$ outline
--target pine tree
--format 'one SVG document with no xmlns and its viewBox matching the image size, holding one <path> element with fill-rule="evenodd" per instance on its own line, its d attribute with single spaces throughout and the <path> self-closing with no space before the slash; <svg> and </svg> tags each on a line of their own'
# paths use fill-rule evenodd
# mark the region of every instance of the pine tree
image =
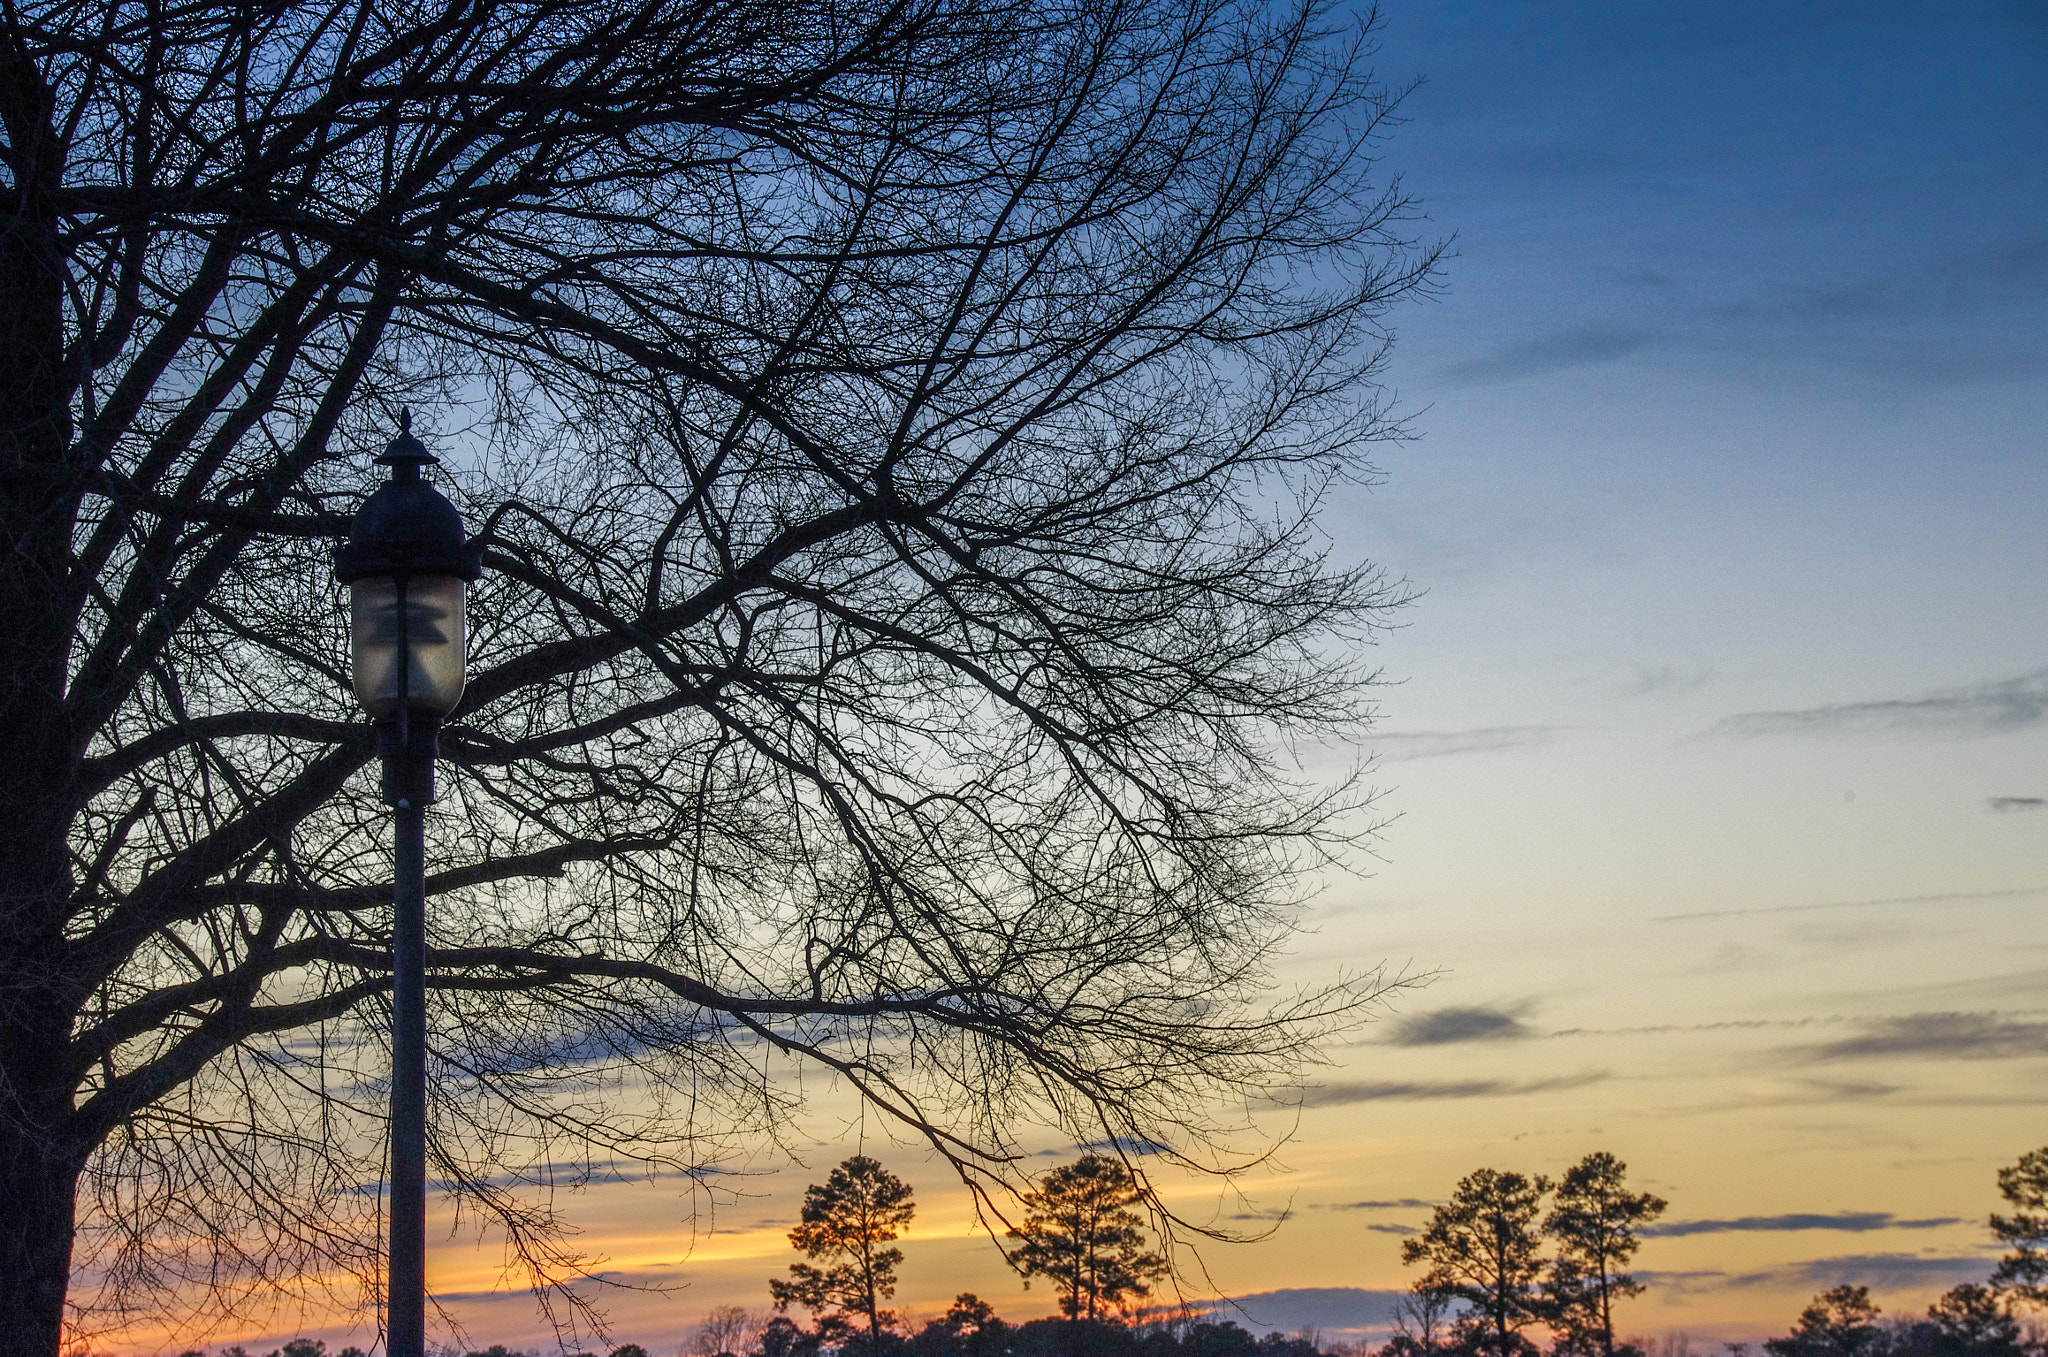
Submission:
<svg viewBox="0 0 2048 1357">
<path fill-rule="evenodd" d="M 1993 1287 L 1977 1283 L 1962 1283 L 1950 1289 L 1927 1309 L 1927 1319 L 1920 1327 L 1929 1332 L 1928 1349 L 1933 1357 L 2026 1357 L 2027 1347 L 2018 1321 L 2010 1313 Z"/>
<path fill-rule="evenodd" d="M 894 1326 L 896 1315 L 880 1308 L 880 1302 L 894 1294 L 902 1250 L 887 1246 L 914 1215 L 911 1187 L 870 1158 L 856 1154 L 834 1169 L 824 1184 L 808 1186 L 799 1226 L 789 1234 L 790 1243 L 812 1260 L 829 1264 L 821 1268 L 804 1262 L 790 1265 L 791 1280 L 771 1280 L 769 1284 L 776 1310 L 798 1303 L 815 1314 L 820 1335 L 833 1342 L 850 1333 L 854 1318 L 865 1320 L 871 1353 L 879 1348 L 883 1330 Z"/>
<path fill-rule="evenodd" d="M 1559 1335 L 1558 1347 L 1567 1352 L 1615 1357 L 1612 1308 L 1614 1301 L 1642 1293 L 1644 1287 L 1623 1271 L 1640 1246 L 1637 1228 L 1661 1215 L 1669 1203 L 1653 1195 L 1629 1193 L 1624 1188 L 1626 1165 L 1610 1153 L 1592 1152 L 1566 1172 L 1558 1185 L 1556 1203 L 1542 1229 L 1558 1246 L 1546 1288 L 1550 1302 L 1550 1322 Z"/>
<path fill-rule="evenodd" d="M 1466 1343 L 1491 1357 L 1513 1357 L 1536 1350 L 1518 1331 L 1549 1316 L 1548 1306 L 1540 1286 L 1544 1269 L 1537 1220 L 1552 1184 L 1545 1178 L 1481 1168 L 1460 1181 L 1451 1200 L 1439 1206 L 1422 1234 L 1403 1243 L 1403 1264 L 1426 1263 L 1429 1268 L 1414 1289 L 1466 1302 L 1472 1309 L 1460 1323 Z"/>
<path fill-rule="evenodd" d="M 1150 1295 L 1149 1283 L 1168 1274 L 1168 1264 L 1157 1254 L 1147 1251 L 1142 1218 L 1130 1208 L 1142 1199 L 1142 1191 L 1125 1165 L 1104 1155 L 1090 1154 L 1045 1174 L 1035 1191 L 1024 1194 L 1027 1220 L 1008 1234 L 1022 1242 L 1013 1255 L 1013 1263 L 1025 1277 L 1046 1276 L 1059 1289 L 1062 1312 L 1070 1318 L 1098 1319 L 1103 1308 Z"/>
<path fill-rule="evenodd" d="M 1878 1324 L 1879 1308 L 1869 1300 L 1868 1287 L 1844 1285 L 1822 1292 L 1801 1314 L 1791 1334 L 1783 1338 L 1766 1340 L 1763 1346 L 1772 1357 L 1856 1357 L 1874 1348 L 1884 1335 Z"/>
<path fill-rule="evenodd" d="M 1989 1282 L 2007 1300 L 2048 1306 L 2048 1145 L 2027 1153 L 2015 1164 L 1998 1172 L 2000 1194 L 2016 1209 L 2012 1216 L 1991 1215 L 1990 1228 L 1999 1242 L 2012 1248 L 2000 1261 Z"/>
</svg>

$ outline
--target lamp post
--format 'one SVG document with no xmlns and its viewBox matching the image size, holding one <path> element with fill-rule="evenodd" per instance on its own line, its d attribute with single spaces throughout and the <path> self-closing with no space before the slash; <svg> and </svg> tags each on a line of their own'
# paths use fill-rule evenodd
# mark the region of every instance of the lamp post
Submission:
<svg viewBox="0 0 2048 1357">
<path fill-rule="evenodd" d="M 336 579 L 350 587 L 352 681 L 356 698 L 377 723 L 383 798 L 394 807 L 393 1011 L 386 1330 L 386 1357 L 424 1357 L 425 1138 L 424 814 L 435 796 L 434 763 L 439 723 L 460 701 L 466 677 L 466 586 L 481 575 L 481 544 L 467 542 L 459 513 L 421 474 L 438 460 L 410 433 L 410 411 L 402 415 L 402 432 L 376 461 L 391 468 L 391 477 L 365 500 L 334 557 Z"/>
</svg>

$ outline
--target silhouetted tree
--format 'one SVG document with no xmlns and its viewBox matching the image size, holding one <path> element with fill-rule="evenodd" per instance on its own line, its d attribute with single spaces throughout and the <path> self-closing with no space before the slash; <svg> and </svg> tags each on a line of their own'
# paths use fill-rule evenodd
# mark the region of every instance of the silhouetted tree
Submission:
<svg viewBox="0 0 2048 1357">
<path fill-rule="evenodd" d="M 1926 1321 L 1917 1326 L 1928 1332 L 1927 1348 L 1932 1357 L 2024 1357 L 2026 1350 L 2019 1324 L 1993 1286 L 1966 1282 L 1953 1287 L 1929 1307 Z"/>
<path fill-rule="evenodd" d="M 1996 1239 L 2011 1250 L 2001 1259 L 1989 1283 L 2010 1302 L 2048 1305 L 2048 1146 L 2025 1153 L 2016 1164 L 2000 1170 L 1997 1181 L 2002 1196 L 2014 1208 L 2013 1215 L 1992 1214 L 1989 1224 Z"/>
<path fill-rule="evenodd" d="M 817 1333 L 807 1330 L 785 1316 L 779 1315 L 770 1319 L 757 1334 L 753 1351 L 761 1357 L 809 1357 L 820 1349 L 822 1339 Z"/>
<path fill-rule="evenodd" d="M 1870 1301 L 1867 1287 L 1843 1284 L 1820 1294 L 1803 1311 L 1789 1336 L 1767 1340 L 1762 1344 L 1771 1357 L 1857 1357 L 1880 1347 L 1883 1335 L 1878 1323 L 1879 1308 Z"/>
<path fill-rule="evenodd" d="M 1107 1319 L 1057 1317 L 1032 1320 L 1014 1328 L 1009 1335 L 1009 1357 L 1140 1357 L 1137 1337 L 1123 1324 Z"/>
<path fill-rule="evenodd" d="M 889 1247 L 914 1215 L 912 1188 L 866 1155 L 855 1155 L 833 1169 L 825 1183 L 807 1187 L 800 1225 L 788 1235 L 793 1246 L 824 1268 L 801 1262 L 790 1265 L 791 1281 L 771 1280 L 768 1285 L 778 1311 L 796 1303 L 813 1312 L 820 1336 L 828 1343 L 846 1336 L 855 1317 L 865 1321 L 869 1351 L 879 1350 L 883 1330 L 894 1326 L 895 1314 L 881 1308 L 881 1301 L 894 1295 L 902 1250 Z"/>
<path fill-rule="evenodd" d="M 1228 1320 L 1205 1320 L 1189 1325 L 1180 1336 L 1180 1357 L 1256 1357 L 1260 1350 L 1259 1340 L 1236 1322 Z"/>
<path fill-rule="evenodd" d="M 1381 1350 L 1383 1357 L 1426 1357 L 1444 1350 L 1457 1318 L 1457 1299 L 1444 1292 L 1419 1286 L 1400 1297 L 1395 1303 L 1392 1334 Z"/>
<path fill-rule="evenodd" d="M 1318 1343 L 1305 1336 L 1292 1335 L 1277 1331 L 1272 1331 L 1259 1336 L 1256 1347 L 1257 1357 L 1320 1357 Z"/>
<path fill-rule="evenodd" d="M 745 1307 L 727 1305 L 712 1308 L 691 1334 L 690 1351 L 695 1357 L 730 1357 L 746 1351 L 756 1324 L 752 1315 Z"/>
<path fill-rule="evenodd" d="M 910 1346 L 915 1357 L 999 1357 L 1005 1350 L 1010 1327 L 996 1315 L 992 1307 L 972 1293 L 960 1293 L 943 1316 L 928 1323 L 911 1339 Z"/>
<path fill-rule="evenodd" d="M 1470 1308 L 1458 1323 L 1462 1342 L 1477 1351 L 1503 1357 L 1532 1352 L 1535 1346 L 1519 1331 L 1547 1317 L 1547 1302 L 1540 1285 L 1544 1270 L 1537 1222 L 1552 1184 L 1544 1177 L 1481 1168 L 1460 1181 L 1450 1200 L 1436 1207 L 1423 1233 L 1402 1243 L 1402 1263 L 1428 1266 L 1413 1289 L 1462 1302 Z"/>
<path fill-rule="evenodd" d="M 1640 1247 L 1639 1227 L 1661 1215 L 1669 1203 L 1649 1193 L 1628 1193 L 1624 1185 L 1626 1165 L 1610 1153 L 1594 1152 L 1566 1171 L 1557 1184 L 1555 1202 L 1542 1230 L 1557 1246 L 1546 1284 L 1550 1307 L 1547 1319 L 1559 1335 L 1558 1346 L 1566 1352 L 1615 1357 L 1612 1302 L 1642 1293 L 1644 1287 L 1623 1271 Z"/>
<path fill-rule="evenodd" d="M 549 1192 L 621 1161 L 692 1169 L 792 1122 L 766 1051 L 828 1068 L 988 1192 L 1020 1184 L 1010 1129 L 1049 1113 L 1073 1135 L 1199 1146 L 1214 1109 L 1279 1083 L 1366 986 L 1273 1002 L 1267 964 L 1289 925 L 1292 874 L 1362 829 L 1352 791 L 1291 781 L 1288 742 L 1357 732 L 1367 674 L 1350 647 L 1399 590 L 1326 557 L 1313 521 L 1321 493 L 1395 428 L 1373 392 L 1390 302 L 1428 284 L 1434 256 L 1405 243 L 1407 204 L 1372 169 L 1395 99 L 1366 69 L 1363 31 L 1307 0 L 1292 8 L 1185 0 L 774 0 L 140 6 L 101 0 L 16 0 L 0 18 L 0 820 L 0 1352 L 54 1357 L 67 1302 L 100 1321 L 243 1304 L 253 1283 L 374 1277 L 382 1161 L 390 896 L 371 730 L 349 701 L 329 554 L 403 405 L 413 405 L 486 552 L 469 691 L 443 731 L 444 794 L 430 825 L 433 1177 L 505 1230 L 535 1286 L 571 1305 L 580 1268 Z"/>
<path fill-rule="evenodd" d="M 1167 1274 L 1166 1260 L 1148 1249 L 1143 1219 L 1133 1208 L 1145 1197 L 1135 1177 L 1121 1161 L 1102 1154 L 1086 1154 L 1073 1163 L 1050 1170 L 1022 1198 L 1026 1208 L 1025 1220 L 1007 1233 L 1019 1242 L 1011 1261 L 1023 1277 L 1048 1277 L 1059 1293 L 1061 1311 L 1069 1318 L 1101 1319 L 1103 1310 L 1150 1295 L 1149 1283 Z"/>
</svg>

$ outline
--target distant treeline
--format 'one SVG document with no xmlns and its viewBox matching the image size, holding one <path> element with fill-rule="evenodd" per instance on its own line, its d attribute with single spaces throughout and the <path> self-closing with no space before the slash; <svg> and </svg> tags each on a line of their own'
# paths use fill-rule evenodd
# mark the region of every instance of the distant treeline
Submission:
<svg viewBox="0 0 2048 1357">
<path fill-rule="evenodd" d="M 1627 1270 L 1641 1243 L 1641 1229 L 1667 1209 L 1661 1197 L 1628 1191 L 1623 1161 L 1596 1151 L 1556 1179 L 1488 1168 L 1465 1176 L 1423 1229 L 1401 1244 L 1403 1263 L 1425 1268 L 1398 1307 L 1393 1336 L 1382 1346 L 1324 1345 L 1313 1330 L 1256 1337 L 1234 1322 L 1185 1312 L 1166 1318 L 1142 1304 L 1168 1268 L 1145 1234 L 1140 1186 L 1122 1161 L 1095 1153 L 1047 1172 L 1024 1197 L 1025 1217 L 1010 1233 L 1010 1260 L 1023 1275 L 1050 1281 L 1062 1314 L 1012 1325 L 972 1294 L 961 1294 L 944 1315 L 910 1331 L 900 1314 L 882 1306 L 894 1293 L 902 1253 L 892 1245 L 914 1213 L 910 1186 L 864 1155 L 850 1158 L 809 1189 L 790 1243 L 807 1257 L 768 1285 L 777 1312 L 800 1306 L 813 1317 L 809 1328 L 781 1312 L 765 1322 L 740 1306 L 714 1309 L 683 1348 L 687 1357 L 1547 1357 L 1650 1357 L 1650 1343 L 1616 1337 L 1616 1305 L 1646 1290 Z M 2007 1250 L 1986 1282 L 1955 1285 L 1919 1316 L 1884 1319 L 1865 1287 L 1842 1285 L 1816 1296 L 1787 1335 L 1762 1342 L 1765 1357 L 2048 1357 L 2048 1344 L 2021 1324 L 2024 1310 L 2048 1307 L 2048 1146 L 1998 1173 L 1998 1187 L 2013 1212 L 1989 1217 L 1990 1232 Z M 300 1338 L 262 1357 L 329 1357 L 323 1344 Z M 630 1342 L 601 1357 L 656 1357 Z M 537 1357 L 495 1346 L 462 1357 Z M 1730 1343 L 1727 1357 L 1751 1357 L 1751 1344 Z M 259 1357 L 233 1346 L 216 1357 Z M 331 1357 L 365 1357 L 353 1346 Z"/>
</svg>

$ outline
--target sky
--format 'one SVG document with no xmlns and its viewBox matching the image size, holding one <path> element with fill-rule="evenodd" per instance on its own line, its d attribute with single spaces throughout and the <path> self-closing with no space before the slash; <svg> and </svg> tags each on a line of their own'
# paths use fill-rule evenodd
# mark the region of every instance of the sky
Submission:
<svg viewBox="0 0 2048 1357">
<path fill-rule="evenodd" d="M 1404 309 L 1389 379 L 1421 436 L 1380 455 L 1385 484 L 1341 497 L 1327 522 L 1340 553 L 1376 559 L 1422 593 L 1376 654 L 1388 680 L 1372 748 L 1387 826 L 1374 856 L 1323 883 L 1290 977 L 1379 964 L 1437 976 L 1350 1044 L 1334 1049 L 1282 1155 L 1219 1201 L 1214 1183 L 1172 1185 L 1177 1206 L 1276 1229 L 1261 1243 L 1207 1248 L 1189 1294 L 1240 1297 L 1242 1323 L 1369 1333 L 1408 1281 L 1398 1246 L 1463 1174 L 1481 1166 L 1556 1174 L 1591 1150 L 1610 1150 L 1671 1207 L 1637 1262 L 1649 1291 L 1623 1309 L 1624 1333 L 1689 1336 L 1697 1351 L 1783 1332 L 1814 1291 L 1848 1280 L 1899 1314 L 1989 1270 L 1995 1170 L 2048 1140 L 2048 461 L 2048 8 L 2040 4 L 1387 0 L 1378 70 L 1391 81 L 1423 77 L 1387 157 L 1454 245 L 1443 298 Z M 918 1187 L 899 1301 L 925 1315 L 972 1289 L 1013 1319 L 1048 1312 L 1050 1296 L 1020 1289 L 940 1168 L 825 1099 L 805 1164 L 756 1164 L 741 1197 L 691 1226 L 675 1184 L 612 1184 L 562 1203 L 618 1275 L 671 1288 L 612 1298 L 614 1333 L 665 1357 L 712 1305 L 764 1307 L 803 1188 L 858 1145 Z M 445 1243 L 431 1274 L 472 1341 L 538 1344 L 546 1331 L 488 1251 Z M 274 1336 L 349 1332 L 280 1316 Z"/>
</svg>

